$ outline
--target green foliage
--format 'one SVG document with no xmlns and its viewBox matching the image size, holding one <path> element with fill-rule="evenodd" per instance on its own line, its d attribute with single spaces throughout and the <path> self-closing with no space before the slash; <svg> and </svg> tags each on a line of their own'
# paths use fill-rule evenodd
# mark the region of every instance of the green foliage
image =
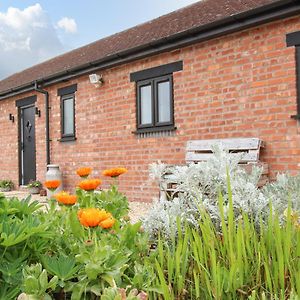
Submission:
<svg viewBox="0 0 300 300">
<path fill-rule="evenodd" d="M 12 189 L 14 186 L 13 182 L 10 180 L 0 180 L 0 188 L 4 188 L 3 189 L 7 188 Z"/>
<path fill-rule="evenodd" d="M 51 274 L 56 276 L 60 281 L 60 286 L 62 287 L 64 286 L 66 281 L 73 279 L 76 275 L 76 274 L 80 267 L 76 265 L 75 259 L 71 256 L 60 255 L 58 256 L 42 256 L 41 258 L 43 265 L 47 271 Z"/>
<path fill-rule="evenodd" d="M 103 294 L 104 288 L 113 287 L 125 288 L 130 285 L 143 287 L 142 279 L 147 278 L 146 274 L 139 277 L 135 272 L 141 270 L 144 257 L 148 254 L 148 239 L 146 234 L 140 232 L 141 223 L 131 224 L 123 219 L 123 216 L 128 214 L 128 202 L 125 196 L 118 191 L 114 186 L 111 190 L 98 193 L 77 190 L 78 202 L 75 206 L 58 206 L 56 202 L 52 200 L 47 210 L 39 210 L 41 204 L 28 198 L 20 201 L 16 198 L 8 199 L 0 195 L 0 274 L 1 298 L 6 299 L 14 299 L 23 290 L 26 299 L 47 299 L 64 295 L 73 299 L 95 299 Z M 85 207 L 93 207 L 107 210 L 117 219 L 113 229 L 103 229 L 98 226 L 91 228 L 84 227 L 79 221 L 77 214 L 79 210 Z M 132 292 L 128 292 L 128 299 L 135 299 Z M 148 279 L 148 284 L 154 277 L 154 271 Z"/>
<path fill-rule="evenodd" d="M 171 241 L 162 238 L 158 240 L 155 262 L 157 278 L 151 292 L 150 299 L 258 299 L 296 299 L 300 293 L 300 231 L 293 223 L 289 213 L 284 226 L 280 224 L 279 217 L 270 209 L 269 218 L 266 224 L 261 221 L 261 230 L 257 232 L 254 220 L 249 219 L 248 214 L 244 213 L 237 224 L 234 219 L 234 212 L 231 195 L 229 198 L 229 203 L 226 220 L 224 209 L 224 198 L 220 193 L 218 199 L 221 216 L 221 232 L 217 231 L 215 225 L 206 211 L 202 211 L 198 231 L 187 224 L 184 225 L 184 236 L 181 232 L 182 224 L 178 221 L 178 236 Z"/>
<path fill-rule="evenodd" d="M 48 210 L 39 210 L 40 205 L 29 198 L 21 201 L 15 198 L 9 200 L 0 195 L 0 300 L 15 299 L 23 291 L 27 299 L 36 300 L 47 299 L 96 300 L 146 300 L 148 295 L 149 300 L 220 299 L 279 299 L 299 300 L 300 290 L 300 230 L 296 208 L 293 199 L 284 214 L 277 211 L 277 205 L 268 207 L 268 216 L 256 213 L 254 217 L 235 203 L 233 190 L 228 171 L 223 183 L 227 186 L 212 192 L 215 196 L 214 203 L 218 217 L 218 227 L 208 207 L 195 202 L 193 209 L 197 211 L 198 218 L 189 219 L 187 215 L 174 214 L 167 238 L 158 231 L 156 243 L 152 244 L 147 233 L 143 232 L 141 222 L 132 225 L 124 218 L 128 213 L 128 200 L 113 185 L 109 191 L 91 192 L 77 190 L 78 202 L 72 206 L 58 206 L 55 201 L 51 201 Z M 86 207 L 92 207 L 108 210 L 117 220 L 112 228 L 104 229 L 99 226 L 85 227 L 80 223 L 77 215 L 79 210 Z M 176 206 L 173 212 L 180 211 L 180 206 Z"/>
<path fill-rule="evenodd" d="M 47 244 L 51 234 L 47 223 L 42 223 L 36 212 L 41 206 L 35 201 L 31 202 L 30 198 L 20 201 L 16 198 L 8 199 L 0 195 L 0 288 L 0 299 L 15 299 L 16 295 L 20 292 L 22 281 L 22 270 L 25 265 L 36 260 L 39 254 L 38 249 L 43 244 Z"/>
<path fill-rule="evenodd" d="M 47 271 L 44 269 L 42 269 L 42 265 L 40 263 L 34 264 L 36 265 L 26 266 L 23 270 L 23 284 L 22 288 L 23 292 L 30 296 L 30 295 L 35 296 L 30 298 L 33 300 L 43 299 L 47 300 L 52 298 L 45 292 L 48 290 L 55 290 L 58 282 L 58 277 L 54 276 L 49 282 Z"/>
<path fill-rule="evenodd" d="M 100 300 L 144 300 L 142 299 L 147 300 L 147 296 L 144 292 L 138 293 L 138 291 L 134 289 L 126 293 L 127 292 L 125 289 L 111 288 L 106 288 L 100 298 Z"/>
<path fill-rule="evenodd" d="M 40 188 L 42 187 L 42 183 L 40 181 L 36 180 L 34 180 L 36 181 L 32 180 L 28 183 L 27 188 Z"/>
<path fill-rule="evenodd" d="M 83 190 L 79 189 L 76 190 L 76 195 L 77 195 L 80 207 L 96 207 L 104 209 L 112 214 L 114 218 L 119 219 L 124 216 L 128 214 L 129 207 L 127 198 L 123 194 L 119 192 L 117 186 L 112 185 L 110 189 L 105 191 L 95 192 L 87 192 Z"/>
<path fill-rule="evenodd" d="M 111 189 L 102 192 L 98 194 L 95 194 L 98 205 L 102 208 L 103 208 L 107 211 L 111 212 L 114 217 L 118 219 L 128 214 L 129 206 L 128 207 L 128 202 L 126 198 L 123 194 L 119 192 L 117 186 L 112 184 Z"/>
</svg>

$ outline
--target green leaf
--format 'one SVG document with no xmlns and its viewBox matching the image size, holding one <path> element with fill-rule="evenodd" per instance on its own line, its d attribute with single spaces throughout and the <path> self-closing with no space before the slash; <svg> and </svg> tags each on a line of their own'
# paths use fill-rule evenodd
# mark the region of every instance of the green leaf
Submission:
<svg viewBox="0 0 300 300">
<path fill-rule="evenodd" d="M 39 284 L 42 290 L 46 290 L 48 287 L 48 278 L 47 271 L 44 269 L 40 275 L 39 278 Z"/>
<path fill-rule="evenodd" d="M 76 262 L 74 257 L 60 255 L 58 256 L 42 256 L 41 259 L 44 267 L 50 274 L 55 275 L 63 282 L 71 279 L 75 277 L 78 270 L 79 270 L 80 266 L 76 266 Z"/>
</svg>

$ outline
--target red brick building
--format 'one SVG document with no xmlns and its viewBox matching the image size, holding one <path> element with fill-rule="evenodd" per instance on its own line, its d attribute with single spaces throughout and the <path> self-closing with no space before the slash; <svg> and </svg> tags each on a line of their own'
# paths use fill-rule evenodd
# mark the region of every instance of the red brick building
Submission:
<svg viewBox="0 0 300 300">
<path fill-rule="evenodd" d="M 272 178 L 278 172 L 289 171 L 296 174 L 300 169 L 300 5 L 298 1 L 250 0 L 204 0 L 195 4 L 62 55 L 13 75 L 0 82 L 0 179 L 12 179 L 18 185 L 25 184 L 32 178 L 44 180 L 46 165 L 50 163 L 59 164 L 64 176 L 64 188 L 72 188 L 78 179 L 75 170 L 82 166 L 92 166 L 95 176 L 100 177 L 103 169 L 123 165 L 130 171 L 120 179 L 120 187 L 128 196 L 130 200 L 149 201 L 156 196 L 157 188 L 148 178 L 148 164 L 158 160 L 170 163 L 184 163 L 186 141 L 194 139 L 245 137 L 257 137 L 267 142 L 262 154 L 262 160 L 268 162 Z M 92 84 L 89 77 L 92 73 L 103 77 L 103 84 Z M 110 181 L 104 178 L 105 186 Z M 96 76 L 95 81 L 102 81 Z"/>
</svg>

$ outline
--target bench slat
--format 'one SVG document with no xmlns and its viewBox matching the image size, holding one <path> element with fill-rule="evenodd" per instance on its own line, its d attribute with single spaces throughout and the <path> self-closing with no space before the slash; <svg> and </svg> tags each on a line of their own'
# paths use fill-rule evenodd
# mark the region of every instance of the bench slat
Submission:
<svg viewBox="0 0 300 300">
<path fill-rule="evenodd" d="M 210 151 L 212 150 L 212 146 L 215 145 L 222 144 L 225 149 L 228 150 L 252 150 L 259 149 L 261 145 L 261 143 L 260 139 L 256 138 L 235 138 L 231 139 L 224 139 L 202 140 L 196 140 L 188 141 L 186 150 L 189 151 Z"/>
<path fill-rule="evenodd" d="M 187 152 L 186 155 L 186 162 L 195 162 L 206 161 L 212 157 L 213 157 L 213 153 L 203 153 L 191 152 Z M 258 150 L 256 151 L 247 152 L 239 153 L 230 153 L 230 155 L 234 156 L 238 155 L 242 155 L 240 162 L 242 163 L 245 162 L 253 162 L 258 161 L 259 156 L 259 152 Z"/>
</svg>

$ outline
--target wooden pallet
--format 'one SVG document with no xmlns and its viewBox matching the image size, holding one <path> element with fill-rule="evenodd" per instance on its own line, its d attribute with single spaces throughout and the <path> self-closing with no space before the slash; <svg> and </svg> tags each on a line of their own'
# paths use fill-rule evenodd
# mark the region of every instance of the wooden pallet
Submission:
<svg viewBox="0 0 300 300">
<path fill-rule="evenodd" d="M 264 163 L 259 160 L 260 156 L 260 151 L 263 146 L 264 148 L 264 142 L 257 138 L 235 138 L 231 139 L 222 139 L 200 140 L 192 140 L 187 142 L 186 151 L 186 157 L 185 155 L 186 164 L 202 162 L 209 160 L 213 155 L 213 150 L 216 145 L 220 145 L 224 149 L 228 151 L 231 156 L 239 155 L 240 157 L 239 165 L 245 169 L 247 173 L 251 173 L 254 166 L 262 167 L 262 174 L 258 184 L 259 188 L 264 185 L 268 182 L 268 172 L 269 174 L 268 164 Z M 171 182 L 167 182 L 168 176 L 171 174 L 166 174 L 166 181 L 162 180 L 161 187 L 161 193 L 165 195 L 168 199 L 173 194 L 176 189 L 176 184 Z"/>
</svg>

